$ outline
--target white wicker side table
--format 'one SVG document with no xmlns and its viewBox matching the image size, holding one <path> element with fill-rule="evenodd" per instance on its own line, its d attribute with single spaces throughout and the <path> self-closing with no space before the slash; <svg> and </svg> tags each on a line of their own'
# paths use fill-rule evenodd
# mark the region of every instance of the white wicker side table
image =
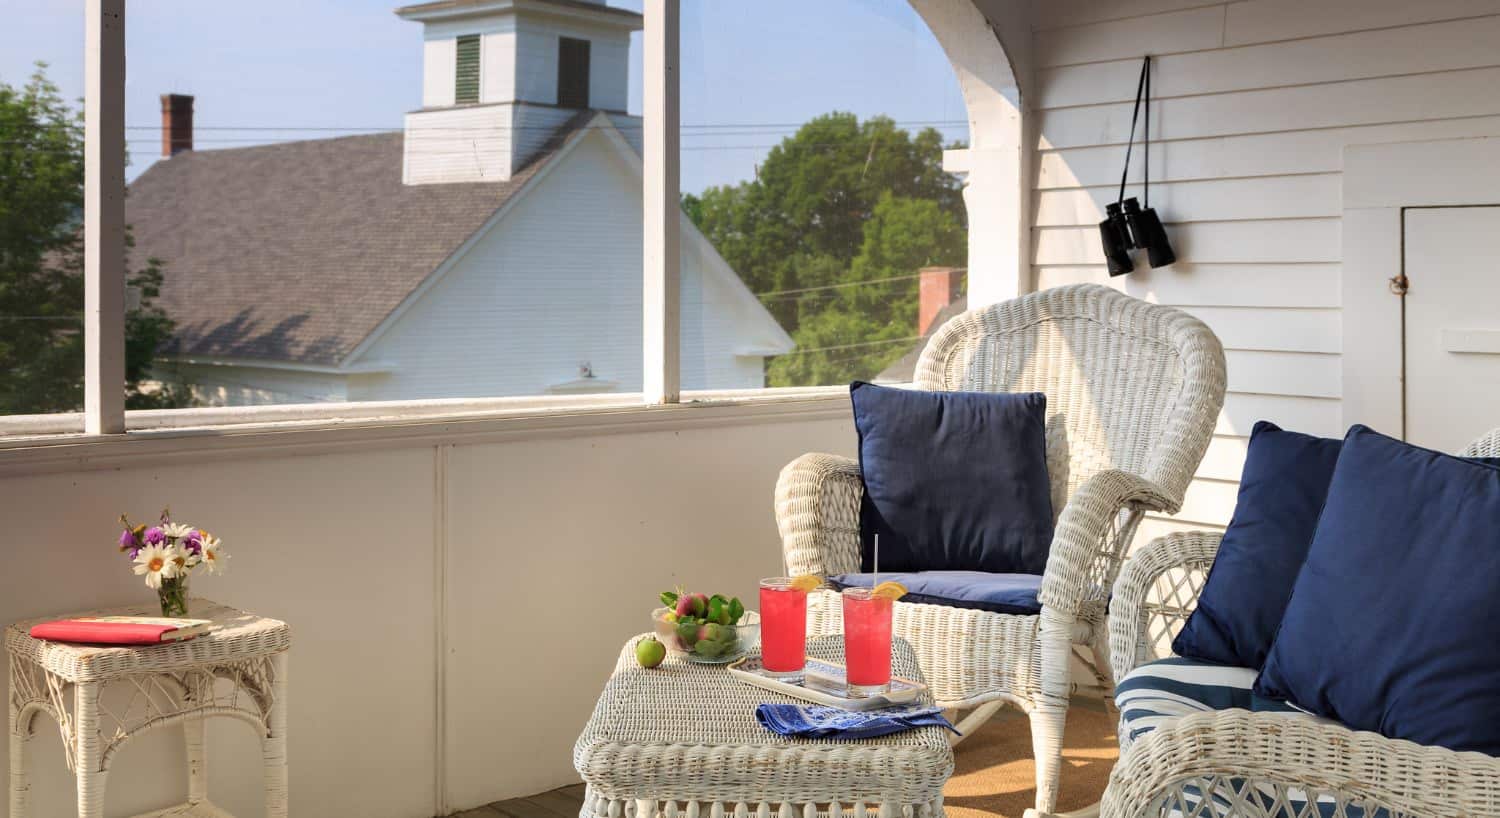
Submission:
<svg viewBox="0 0 1500 818">
<path fill-rule="evenodd" d="M 652 671 L 638 667 L 634 654 L 636 638 L 628 642 L 574 751 L 574 765 L 587 785 L 581 818 L 725 818 L 751 816 L 758 818 L 933 818 L 943 817 L 942 788 L 953 771 L 953 754 L 944 728 L 926 727 L 869 740 L 789 739 L 774 734 L 757 723 L 753 710 L 764 701 L 796 701 L 737 681 L 720 667 L 696 665 L 674 656 Z M 921 679 L 913 650 L 898 638 L 892 651 L 895 675 Z M 842 662 L 841 636 L 811 640 L 809 655 Z"/>
<path fill-rule="evenodd" d="M 38 714 L 49 714 L 59 723 L 69 768 L 76 776 L 78 818 L 103 818 L 105 783 L 112 758 L 127 741 L 155 728 L 182 723 L 185 729 L 188 764 L 188 802 L 141 817 L 229 818 L 228 814 L 208 801 L 203 719 L 218 716 L 235 717 L 250 724 L 262 738 L 266 815 L 277 818 L 287 816 L 286 698 L 287 660 L 290 636 L 288 625 L 201 599 L 192 599 L 189 616 L 215 621 L 216 629 L 191 641 L 147 647 L 115 647 L 59 643 L 30 638 L 29 627 L 57 616 L 15 623 L 4 631 L 9 662 L 10 818 L 31 818 L 26 746 Z M 75 615 L 160 615 L 155 606 L 134 606 Z"/>
</svg>

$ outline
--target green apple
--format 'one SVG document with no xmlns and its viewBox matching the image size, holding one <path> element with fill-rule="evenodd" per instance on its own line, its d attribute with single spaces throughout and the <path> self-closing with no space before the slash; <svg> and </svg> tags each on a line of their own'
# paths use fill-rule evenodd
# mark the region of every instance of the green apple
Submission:
<svg viewBox="0 0 1500 818">
<path fill-rule="evenodd" d="M 666 647 L 654 637 L 648 637 L 637 643 L 635 652 L 639 664 L 644 668 L 656 668 L 663 662 L 666 656 Z"/>
</svg>

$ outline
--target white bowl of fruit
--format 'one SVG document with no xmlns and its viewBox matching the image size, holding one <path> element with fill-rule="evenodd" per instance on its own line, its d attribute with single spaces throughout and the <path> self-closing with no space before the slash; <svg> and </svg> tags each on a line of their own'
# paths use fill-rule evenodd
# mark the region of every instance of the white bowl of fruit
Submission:
<svg viewBox="0 0 1500 818">
<path fill-rule="evenodd" d="M 654 610 L 652 616 L 656 636 L 670 652 L 681 655 L 693 662 L 708 664 L 723 664 L 737 660 L 753 649 L 759 634 L 761 620 L 756 612 L 746 611 L 737 597 L 668 591 L 659 596 L 663 606 Z"/>
</svg>

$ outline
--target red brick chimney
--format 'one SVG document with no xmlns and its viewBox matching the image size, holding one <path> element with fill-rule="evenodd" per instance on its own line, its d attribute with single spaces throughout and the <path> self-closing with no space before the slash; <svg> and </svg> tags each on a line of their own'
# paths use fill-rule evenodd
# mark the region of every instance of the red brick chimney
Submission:
<svg viewBox="0 0 1500 818">
<path fill-rule="evenodd" d="M 951 267 L 928 267 L 920 270 L 918 334 L 924 335 L 932 328 L 931 324 L 939 312 L 953 302 L 960 295 L 963 273 L 960 269 Z"/>
<path fill-rule="evenodd" d="M 193 150 L 193 109 L 194 97 L 190 95 L 164 94 L 160 96 L 162 116 L 162 157 L 167 158 L 183 151 Z"/>
</svg>

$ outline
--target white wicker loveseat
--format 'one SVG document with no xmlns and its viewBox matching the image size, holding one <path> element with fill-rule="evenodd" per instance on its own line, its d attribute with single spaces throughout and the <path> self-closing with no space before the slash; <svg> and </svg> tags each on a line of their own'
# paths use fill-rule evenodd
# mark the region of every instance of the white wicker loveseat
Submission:
<svg viewBox="0 0 1500 818">
<path fill-rule="evenodd" d="M 1353 730 L 1308 715 L 1231 709 L 1190 714 L 1170 721 L 1130 743 L 1122 730 L 1122 756 L 1113 773 L 1100 809 L 1103 818 L 1129 818 L 1170 816 L 1226 818 L 1293 818 L 1329 816 L 1336 818 L 1415 818 L 1500 816 L 1500 759 L 1475 752 L 1461 753 Z M 1114 674 L 1117 680 L 1145 662 L 1171 655 L 1171 642 L 1194 608 L 1221 541 L 1218 532 L 1184 532 L 1161 537 L 1135 553 L 1123 569 L 1110 604 L 1110 640 Z M 1500 429 L 1493 430 L 1463 452 L 1465 456 L 1500 457 Z"/>
<path fill-rule="evenodd" d="M 974 727 L 1007 702 L 1030 714 L 1037 771 L 1037 813 L 1055 811 L 1065 715 L 1073 685 L 1070 672 L 1073 645 L 1091 645 L 1106 674 L 1108 663 L 1103 624 L 1106 601 L 1125 551 L 1145 510 L 1175 512 L 1211 437 L 1225 392 L 1225 364 L 1220 342 L 1202 322 L 1180 311 L 1143 302 L 1099 285 L 1075 285 L 1048 290 L 958 315 L 935 333 L 916 366 L 915 386 L 928 390 L 1043 392 L 1047 397 L 1047 460 L 1057 525 L 1040 591 L 1041 614 L 1026 617 L 924 604 L 896 604 L 895 631 L 912 644 L 938 703 L 947 708 L 979 708 L 964 725 Z M 827 454 L 807 454 L 790 463 L 781 473 L 776 492 L 776 510 L 788 573 L 827 576 L 860 570 L 859 515 L 862 485 L 856 461 Z M 838 632 L 841 608 L 826 591 L 809 606 L 812 631 Z"/>
</svg>

